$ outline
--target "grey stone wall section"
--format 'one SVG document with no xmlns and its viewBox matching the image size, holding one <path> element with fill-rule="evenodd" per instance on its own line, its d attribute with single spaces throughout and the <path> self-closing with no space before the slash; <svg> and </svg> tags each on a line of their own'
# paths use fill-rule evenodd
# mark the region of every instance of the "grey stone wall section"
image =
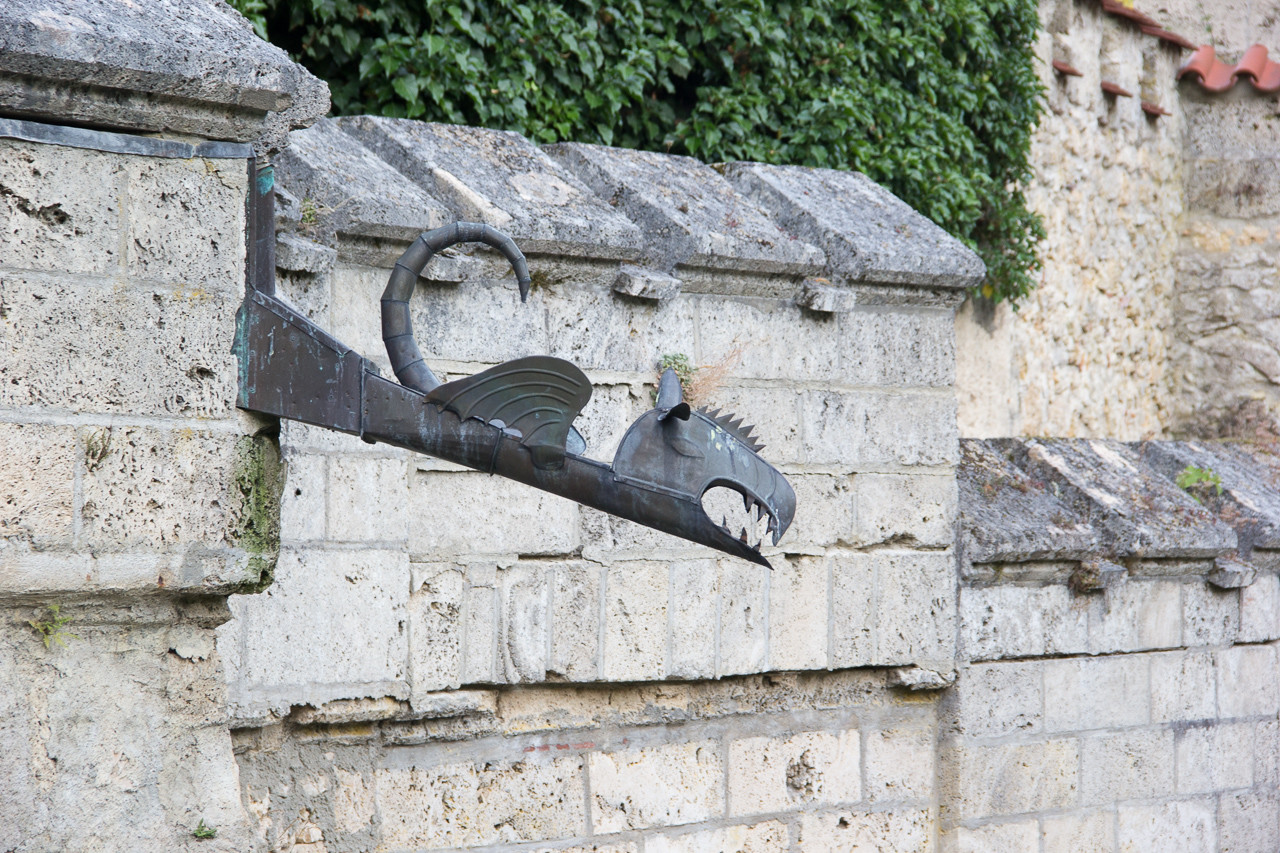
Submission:
<svg viewBox="0 0 1280 853">
<path fill-rule="evenodd" d="M 53 123 L 82 124 L 122 130 L 192 134 L 209 139 L 254 142 L 262 155 L 278 150 L 290 129 L 312 123 L 329 109 L 328 88 L 279 49 L 257 38 L 249 24 L 228 6 L 216 0 L 194 0 L 190 2 L 104 5 L 86 0 L 10 0 L 0 11 L 0 109 Z"/>
<path fill-rule="evenodd" d="M 579 179 L 517 133 L 363 116 L 339 120 L 339 126 L 378 154 L 384 160 L 448 206 L 453 219 L 484 222 L 509 233 L 526 252 L 551 251 L 557 254 L 596 256 L 623 260 L 635 257 L 642 244 L 640 231 L 632 222 L 588 189 Z"/>
<path fill-rule="evenodd" d="M 986 275 L 985 267 L 976 254 L 881 186 L 857 172 L 733 162 L 720 168 L 723 174 L 742 193 L 770 211 L 787 231 L 826 249 L 830 270 L 842 281 L 962 288 L 978 285 Z"/>
<path fill-rule="evenodd" d="M 666 272 L 678 265 L 739 269 L 771 273 L 818 273 L 826 259 L 820 249 L 784 231 L 766 210 L 736 192 L 714 169 L 692 158 L 574 143 L 563 143 L 545 147 L 548 154 L 572 170 L 606 202 L 620 208 L 641 228 L 648 242 L 647 259 Z"/>
</svg>

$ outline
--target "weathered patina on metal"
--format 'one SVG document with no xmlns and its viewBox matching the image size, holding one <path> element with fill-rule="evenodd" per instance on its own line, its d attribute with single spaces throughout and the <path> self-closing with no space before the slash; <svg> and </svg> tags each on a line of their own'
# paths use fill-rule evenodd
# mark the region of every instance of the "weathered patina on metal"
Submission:
<svg viewBox="0 0 1280 853">
<path fill-rule="evenodd" d="M 768 566 L 745 526 L 736 536 L 726 523 L 716 524 L 702 508 L 703 495 L 719 486 L 739 492 L 752 521 L 768 518 L 767 531 L 775 546 L 795 516 L 795 494 L 785 477 L 759 456 L 760 446 L 738 419 L 693 408 L 683 401 L 679 379 L 670 369 L 661 377 L 655 408 L 640 417 L 627 431 L 611 465 L 585 457 L 586 444 L 571 424 L 590 398 L 592 384 L 577 366 L 556 357 L 532 356 L 507 362 L 466 378 L 442 384 L 423 360 L 413 335 L 408 303 L 418 278 L 434 254 L 459 242 L 483 242 L 502 252 L 514 268 L 523 302 L 531 284 L 526 260 L 511 238 L 487 225 L 459 222 L 422 234 L 398 260 L 381 300 L 383 339 L 398 382 L 382 377 L 375 366 L 288 307 L 254 277 L 237 319 L 236 350 L 240 369 L 239 407 L 359 435 L 365 440 L 399 446 L 527 484 L 617 516 Z"/>
</svg>

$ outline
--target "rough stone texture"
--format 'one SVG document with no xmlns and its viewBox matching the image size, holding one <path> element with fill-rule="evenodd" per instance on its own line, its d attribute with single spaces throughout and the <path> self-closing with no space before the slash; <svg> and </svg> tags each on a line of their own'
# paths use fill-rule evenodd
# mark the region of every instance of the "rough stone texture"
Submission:
<svg viewBox="0 0 1280 853">
<path fill-rule="evenodd" d="M 530 252 L 552 243 L 557 254 L 583 254 L 623 259 L 633 257 L 641 245 L 640 231 L 632 222 L 584 186 L 582 182 L 519 134 L 413 121 L 362 116 L 339 120 L 339 126 L 448 207 L 451 219 L 482 222 L 506 231 Z"/>
<path fill-rule="evenodd" d="M 722 170 L 739 191 L 775 214 L 786 229 L 825 248 L 832 270 L 846 280 L 964 288 L 979 283 L 987 272 L 979 257 L 901 200 L 860 173 L 752 163 L 732 163 Z"/>
<path fill-rule="evenodd" d="M 1011 435 L 1093 436 L 1132 440 L 1164 434 L 1173 425 L 1176 374 L 1188 369 L 1173 351 L 1171 335 L 1177 321 L 1175 257 L 1180 253 L 1179 218 L 1183 210 L 1183 137 L 1189 121 L 1174 76 L 1185 55 L 1094 5 L 1068 0 L 1045 0 L 1038 5 L 1043 28 L 1035 52 L 1048 107 L 1034 135 L 1030 159 L 1035 176 L 1026 189 L 1029 206 L 1043 216 L 1047 235 L 1038 250 L 1044 265 L 1033 291 L 1014 313 L 1005 306 L 968 305 L 958 319 L 958 379 L 961 434 L 971 438 Z M 1101 80 L 1109 79 L 1141 97 L 1109 98 L 1099 89 Z M 1140 109 L 1143 100 L 1159 105 L 1173 114 L 1151 120 Z M 1050 66 L 1055 59 L 1076 67 L 1083 77 L 1060 76 Z M 1164 9 L 1138 7 L 1162 21 Z"/>
<path fill-rule="evenodd" d="M 748 268 L 766 272 L 793 273 L 820 270 L 825 259 L 822 250 L 782 230 L 763 208 L 735 192 L 731 185 L 711 168 L 691 158 L 573 143 L 563 143 L 547 147 L 545 151 L 573 172 L 601 198 L 620 209 L 639 226 L 650 246 L 648 250 L 663 269 L 677 266 Z"/>
<path fill-rule="evenodd" d="M 193 134 L 206 138 L 256 142 L 263 154 L 276 150 L 290 129 L 308 124 L 328 111 L 328 88 L 279 49 L 257 38 L 249 24 L 227 5 L 209 0 L 179 4 L 163 3 L 106 8 L 93 2 L 14 0 L 0 14 L 0 50 L 4 60 L 0 76 L 0 103 L 6 112 L 50 121 L 94 125 L 136 131 Z"/>
</svg>

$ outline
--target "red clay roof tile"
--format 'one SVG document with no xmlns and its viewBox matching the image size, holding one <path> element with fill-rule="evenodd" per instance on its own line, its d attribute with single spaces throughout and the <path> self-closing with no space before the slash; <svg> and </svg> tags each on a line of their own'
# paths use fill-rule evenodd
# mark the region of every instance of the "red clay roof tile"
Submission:
<svg viewBox="0 0 1280 853">
<path fill-rule="evenodd" d="M 1204 90 L 1215 93 L 1225 92 L 1231 89 L 1240 77 L 1247 77 L 1257 91 L 1268 94 L 1280 91 L 1280 63 L 1269 60 L 1267 48 L 1260 44 L 1255 44 L 1246 50 L 1238 63 L 1231 65 L 1216 59 L 1214 47 L 1207 45 L 1200 46 L 1178 72 L 1178 78 L 1193 76 Z"/>
<path fill-rule="evenodd" d="M 1172 114 L 1158 105 L 1151 102 L 1143 101 L 1141 105 L 1142 110 L 1151 117 L 1168 116 Z"/>
<path fill-rule="evenodd" d="M 1109 95 L 1121 97 L 1133 97 L 1132 93 L 1121 87 L 1117 84 L 1111 81 L 1103 80 L 1100 85 L 1102 90 Z"/>
<path fill-rule="evenodd" d="M 1053 69 L 1060 74 L 1067 76 L 1073 76 L 1082 77 L 1083 73 L 1072 66 L 1060 61 L 1054 60 L 1051 64 Z"/>
</svg>

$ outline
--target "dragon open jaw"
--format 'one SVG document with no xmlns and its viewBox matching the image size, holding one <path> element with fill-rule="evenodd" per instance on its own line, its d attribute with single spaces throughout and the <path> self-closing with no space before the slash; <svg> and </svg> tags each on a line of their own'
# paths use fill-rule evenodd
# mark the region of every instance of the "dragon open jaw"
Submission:
<svg viewBox="0 0 1280 853">
<path fill-rule="evenodd" d="M 771 544 L 776 545 L 789 524 L 790 519 L 779 520 L 779 507 L 754 494 L 740 484 L 721 481 L 704 491 L 701 501 L 702 510 L 723 536 L 749 548 L 758 553 L 771 537 Z"/>
</svg>

